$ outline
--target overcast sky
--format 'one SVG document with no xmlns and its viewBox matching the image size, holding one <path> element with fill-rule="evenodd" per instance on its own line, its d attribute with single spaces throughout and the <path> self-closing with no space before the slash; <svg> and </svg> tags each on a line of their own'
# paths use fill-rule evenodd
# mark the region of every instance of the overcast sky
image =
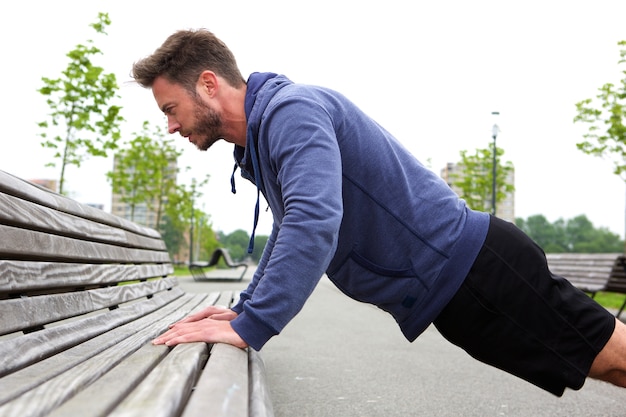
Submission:
<svg viewBox="0 0 626 417">
<path fill-rule="evenodd" d="M 623 237 L 626 189 L 622 180 L 613 174 L 611 162 L 585 155 L 575 148 L 586 128 L 573 123 L 576 102 L 596 95 L 598 88 L 607 82 L 617 83 L 621 78 L 617 41 L 626 40 L 626 1 L 435 1 L 272 1 L 119 1 L 21 0 L 0 14 L 2 99 L 0 105 L 4 121 L 0 169 L 24 178 L 58 178 L 59 170 L 44 167 L 51 157 L 41 146 L 37 123 L 46 119 L 46 99 L 37 92 L 43 76 L 57 79 L 68 64 L 67 52 L 91 37 L 104 53 L 97 63 L 117 76 L 123 109 L 125 138 L 140 130 L 144 120 L 165 127 L 165 121 L 150 92 L 132 84 L 128 73 L 134 61 L 154 51 L 174 30 L 203 27 L 214 31 L 234 52 L 245 77 L 254 70 L 283 73 L 294 81 L 327 86 L 343 92 L 406 145 L 416 156 L 437 172 L 448 162 L 458 162 L 460 151 L 491 146 L 491 126 L 497 122 L 501 130 L 496 142 L 515 167 L 515 214 L 520 218 L 542 213 L 550 221 L 585 214 L 596 227 L 606 227 Z M 232 147 L 222 141 L 207 152 L 199 152 L 176 134 L 177 141 L 184 153 L 179 165 L 192 167 L 181 179 L 210 175 L 209 185 L 204 189 L 203 209 L 211 214 L 214 228 L 229 233 L 238 228 L 251 231 L 256 189 L 239 177 L 237 195 L 231 195 L 229 180 L 232 169 Z M 104 174 L 112 168 L 112 159 L 89 159 L 79 171 L 70 167 L 65 178 L 72 197 L 83 202 L 104 204 L 110 210 L 110 189 Z M 99 36 L 88 25 L 96 21 L 98 12 L 108 12 L 112 21 L 106 37 Z M 270 233 L 271 213 L 262 212 L 258 233 Z M 496 120 L 490 113 L 501 112 Z"/>
</svg>

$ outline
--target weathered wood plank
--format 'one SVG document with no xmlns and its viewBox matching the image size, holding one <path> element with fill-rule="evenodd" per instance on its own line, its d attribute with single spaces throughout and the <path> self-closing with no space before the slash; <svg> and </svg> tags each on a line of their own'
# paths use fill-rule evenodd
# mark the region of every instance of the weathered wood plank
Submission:
<svg viewBox="0 0 626 417">
<path fill-rule="evenodd" d="M 0 260 L 0 293 L 17 293 L 50 288 L 72 288 L 93 285 L 102 285 L 160 277 L 164 277 L 174 272 L 171 264 L 90 264 L 51 262 L 21 261 L 12 261 Z"/>
<path fill-rule="evenodd" d="M 200 294 L 186 299 L 187 303 L 182 307 L 179 302 L 166 306 L 146 316 L 91 339 L 83 343 L 5 377 L 0 382 L 0 415 L 24 415 L 47 413 L 105 374 L 124 359 L 136 351 L 166 329 L 169 324 L 184 317 L 186 313 L 194 309 L 205 297 Z"/>
<path fill-rule="evenodd" d="M 200 371 L 208 359 L 208 346 L 204 343 L 190 343 L 176 346 L 146 377 L 137 388 L 133 390 L 129 396 L 111 412 L 110 417 L 136 417 L 143 416 L 160 417 L 177 416 L 187 401 Z M 209 412 L 204 415 L 216 415 Z"/>
<path fill-rule="evenodd" d="M 211 350 L 209 360 L 185 409 L 182 417 L 218 416 L 241 417 L 248 416 L 249 399 L 248 362 L 248 353 L 246 349 L 240 349 L 230 345 L 220 343 L 213 345 Z"/>
<path fill-rule="evenodd" d="M 96 222 L 58 211 L 5 194 L 0 194 L 0 224 L 10 225 L 21 228 L 30 229 L 88 240 L 119 244 L 123 246 L 130 246 L 161 250 L 166 249 L 162 240 L 133 233 L 123 229 L 113 228 L 106 224 Z"/>
<path fill-rule="evenodd" d="M 2 320 L 0 324 L 0 334 L 4 334 L 40 326 L 56 321 L 115 306 L 129 301 L 134 300 L 164 291 L 176 285 L 176 278 L 168 278 L 128 285 L 108 287 L 99 289 L 75 292 L 28 297 L 4 300 L 0 304 L 0 316 Z"/>
<path fill-rule="evenodd" d="M 594 254 L 566 253 L 559 254 L 547 254 L 548 265 L 552 273 L 563 277 L 570 281 L 573 285 L 582 290 L 593 294 L 599 291 L 605 290 L 615 263 L 619 255 L 616 253 Z"/>
<path fill-rule="evenodd" d="M 184 305 L 189 297 L 179 288 L 175 288 L 170 291 L 163 292 L 150 299 L 125 305 L 117 309 L 87 316 L 55 326 L 9 339 L 0 341 L 0 350 L 3 354 L 0 363 L 0 377 L 18 370 L 83 342 L 115 328 L 147 315 L 180 298 L 177 305 Z M 209 298 L 213 297 L 209 293 Z"/>
<path fill-rule="evenodd" d="M 158 251 L 143 249 L 129 248 L 95 242 L 91 242 L 30 230 L 26 230 L 11 226 L 0 225 L 0 254 L 4 259 L 40 260 L 76 261 L 102 263 L 109 262 L 132 263 L 148 262 L 159 263 L 170 263 L 169 254 L 165 251 Z"/>
<path fill-rule="evenodd" d="M 172 323 L 205 306 L 215 304 L 227 307 L 238 297 L 232 292 L 205 294 L 187 294 L 178 287 L 176 277 L 169 277 L 173 269 L 165 244 L 158 232 L 80 203 L 0 171 L 0 332 L 0 416 L 102 416 L 115 415 L 139 417 L 178 417 L 185 407 L 201 374 L 204 386 L 214 386 L 220 398 L 211 407 L 224 406 L 228 415 L 272 416 L 271 404 L 264 380 L 262 362 L 255 360 L 254 352 L 218 344 L 209 355 L 209 346 L 203 343 L 185 344 L 172 348 L 149 343 Z M 212 415 L 211 411 L 204 410 L 203 415 Z M 203 394 L 208 390 L 198 387 Z"/>
<path fill-rule="evenodd" d="M 268 384 L 266 378 L 265 366 L 260 354 L 253 349 L 248 348 L 249 370 L 249 375 L 250 381 L 249 385 L 250 395 L 250 402 L 249 417 L 273 417 L 273 407 Z"/>
<path fill-rule="evenodd" d="M 172 350 L 165 346 L 152 346 L 149 342 L 124 360 L 124 361 L 73 397 L 52 413 L 50 417 L 56 416 L 61 417 L 78 415 L 82 417 L 99 416 L 107 415 L 127 397 L 131 391 L 137 387 L 150 371 L 156 366 L 157 362 L 153 361 L 152 357 L 158 354 L 161 361 Z M 212 304 L 217 300 L 219 293 L 212 293 L 192 310 L 185 313 L 185 315 Z M 199 357 L 200 363 L 205 363 L 208 350 L 205 346 L 206 354 L 204 358 Z M 135 417 L 142 417 L 147 414 L 140 411 Z M 166 379 L 172 375 L 160 375 Z M 180 369 L 176 369 L 172 372 L 180 373 Z M 93 398 L 99 398 L 95 404 Z M 189 376 L 182 375 L 183 379 Z M 150 395 L 149 390 L 145 395 Z"/>
<path fill-rule="evenodd" d="M 80 203 L 39 186 L 14 176 L 4 171 L 0 171 L 0 193 L 15 196 L 27 201 L 30 201 L 63 212 L 71 214 L 122 229 L 135 233 L 159 239 L 160 235 L 156 230 L 150 229 L 92 207 Z"/>
</svg>

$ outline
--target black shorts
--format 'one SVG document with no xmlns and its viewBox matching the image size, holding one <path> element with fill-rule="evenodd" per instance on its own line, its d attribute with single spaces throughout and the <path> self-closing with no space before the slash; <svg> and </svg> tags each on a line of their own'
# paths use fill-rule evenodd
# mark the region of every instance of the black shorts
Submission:
<svg viewBox="0 0 626 417">
<path fill-rule="evenodd" d="M 492 217 L 486 241 L 462 286 L 434 323 L 439 332 L 452 343 L 461 347 L 475 358 L 519 377 L 558 396 L 562 395 L 566 387 L 579 390 L 584 383 L 594 359 L 608 341 L 615 327 L 615 317 L 584 293 L 573 286 L 564 278 L 550 274 L 543 251 L 512 223 Z"/>
</svg>

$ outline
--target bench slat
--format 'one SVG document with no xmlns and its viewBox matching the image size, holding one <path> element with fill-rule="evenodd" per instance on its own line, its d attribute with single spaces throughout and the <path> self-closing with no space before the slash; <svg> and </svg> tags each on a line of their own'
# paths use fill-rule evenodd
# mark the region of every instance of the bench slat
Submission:
<svg viewBox="0 0 626 417">
<path fill-rule="evenodd" d="M 616 253 L 586 254 L 588 253 L 560 253 L 546 255 L 551 272 L 566 279 L 579 289 L 594 294 L 599 291 L 604 291 L 614 268 L 615 263 L 620 254 Z"/>
<path fill-rule="evenodd" d="M 82 417 L 107 415 L 125 399 L 157 365 L 163 357 L 160 352 L 170 352 L 170 348 L 163 346 L 154 346 L 147 344 L 127 358 L 120 364 L 58 408 L 50 415 L 60 417 L 78 415 Z M 191 309 L 187 308 L 185 315 L 196 311 L 209 305 L 213 305 L 219 297 L 219 293 L 212 293 Z M 204 356 L 196 356 L 200 367 L 204 365 L 208 356 L 208 350 L 205 344 L 199 344 L 205 352 Z M 181 374 L 181 369 L 169 371 L 170 375 L 160 375 L 165 379 L 170 378 L 175 374 L 180 374 L 182 378 L 189 379 L 187 375 Z M 135 415 L 156 415 L 140 409 Z M 146 396 L 154 387 L 147 386 Z M 159 361 L 154 361 L 152 357 L 159 355 Z M 133 407 L 128 402 L 126 412 Z M 92 403 L 95 397 L 99 398 L 97 404 Z M 191 383 L 183 381 L 182 385 Z M 168 395 L 166 392 L 159 395 Z M 177 348 L 171 350 L 172 354 Z M 194 376 L 190 381 L 196 380 Z M 84 413 L 87 408 L 89 413 Z"/>
<path fill-rule="evenodd" d="M 147 415 L 153 417 L 165 417 L 173 415 L 178 415 L 184 406 L 190 394 L 197 376 L 208 359 L 208 346 L 203 342 L 177 345 L 164 360 L 157 365 L 120 405 L 113 410 L 109 417 Z M 216 415 L 210 413 L 204 415 Z"/>
<path fill-rule="evenodd" d="M 231 345 L 218 343 L 211 348 L 210 358 L 193 394 L 189 400 L 189 402 L 182 417 L 192 417 L 226 415 L 234 417 L 240 417 L 248 416 L 248 355 L 247 350 L 237 348 Z"/>
<path fill-rule="evenodd" d="M 250 394 L 250 402 L 249 417 L 273 417 L 273 407 L 270 393 L 265 376 L 266 375 L 265 366 L 261 356 L 256 350 L 248 348 L 249 370 L 249 377 L 251 380 L 249 384 Z"/>
<path fill-rule="evenodd" d="M 69 349 L 10 375 L 5 376 L 2 381 L 3 389 L 0 393 L 0 415 L 10 415 L 18 410 L 34 408 L 37 412 L 46 413 L 63 403 L 71 396 L 102 376 L 128 356 L 151 341 L 155 337 L 165 331 L 168 325 L 174 321 L 179 320 L 196 307 L 205 297 L 201 295 L 187 296 L 184 308 L 178 303 L 166 306 L 149 315 L 91 339 L 73 348 Z M 46 397 L 46 401 L 38 400 Z"/>
<path fill-rule="evenodd" d="M 87 285 L 101 285 L 140 280 L 158 277 L 165 277 L 173 272 L 172 264 L 90 264 L 51 262 L 21 261 L 0 261 L 0 293 L 19 293 L 25 291 L 40 290 L 48 288 L 68 288 L 83 287 Z"/>
<path fill-rule="evenodd" d="M 54 210 L 44 206 L 18 199 L 12 196 L 0 194 L 0 223 L 17 227 L 23 229 L 39 230 L 43 232 L 75 237 L 86 240 L 92 240 L 118 244 L 124 246 L 130 246 L 161 250 L 165 249 L 163 241 L 157 238 L 144 236 L 122 229 L 112 228 L 108 225 L 81 218 L 74 215 Z"/>
<path fill-rule="evenodd" d="M 173 287 L 176 283 L 175 278 L 167 278 L 142 283 L 76 292 L 38 296 L 5 300 L 0 305 L 0 316 L 2 320 L 0 324 L 0 334 L 6 334 L 26 328 L 33 328 L 60 320 L 111 307 L 163 291 Z"/>
<path fill-rule="evenodd" d="M 145 227 L 103 211 L 80 203 L 32 183 L 0 170 L 0 193 L 17 197 L 24 201 L 31 202 L 63 212 L 94 221 L 110 225 L 114 228 L 118 228 L 130 231 L 135 233 L 160 239 L 159 233 L 155 230 Z"/>
<path fill-rule="evenodd" d="M 74 346 L 96 336 L 149 314 L 179 298 L 186 294 L 179 287 L 159 294 L 152 298 L 138 303 L 131 303 L 114 310 L 88 316 L 56 326 L 23 335 L 7 340 L 0 341 L 0 349 L 3 359 L 0 363 L 0 377 L 15 371 Z M 217 296 L 208 295 L 211 299 Z"/>
<path fill-rule="evenodd" d="M 96 381 L 52 411 L 47 417 L 60 417 L 77 416 L 86 417 L 107 416 L 141 381 L 170 351 L 165 345 L 154 346 L 149 342 L 132 354 Z M 139 412 L 138 416 L 143 415 Z"/>
<path fill-rule="evenodd" d="M 0 225 L 0 235 L 4 238 L 0 239 L 0 252 L 5 258 L 22 259 L 26 260 L 33 259 L 48 259 L 69 262 L 73 261 L 94 262 L 98 263 L 111 262 L 131 263 L 148 262 L 165 263 L 170 261 L 167 252 L 132 248 L 128 248 L 95 242 L 91 242 L 34 231 L 21 229 L 16 227 Z"/>
</svg>

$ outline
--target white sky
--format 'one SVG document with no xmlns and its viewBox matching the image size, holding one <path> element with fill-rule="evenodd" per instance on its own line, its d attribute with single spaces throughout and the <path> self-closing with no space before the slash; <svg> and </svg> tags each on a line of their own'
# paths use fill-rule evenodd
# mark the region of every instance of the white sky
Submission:
<svg viewBox="0 0 626 417">
<path fill-rule="evenodd" d="M 574 145 L 583 138 L 584 126 L 574 125 L 575 102 L 595 96 L 600 85 L 621 80 L 617 42 L 626 39 L 626 0 L 568 1 L 412 1 L 400 0 L 347 2 L 322 0 L 311 2 L 279 1 L 119 1 L 21 0 L 0 14 L 2 99 L 0 109 L 4 121 L 0 169 L 24 178 L 58 178 L 59 170 L 44 167 L 51 157 L 41 146 L 37 122 L 47 119 L 46 99 L 37 92 L 43 77 L 58 78 L 67 65 L 66 53 L 91 37 L 104 53 L 98 64 L 118 76 L 126 137 L 140 130 L 144 120 L 165 126 L 165 120 L 155 104 L 151 92 L 130 83 L 129 71 L 134 61 L 154 51 L 174 30 L 203 27 L 213 30 L 234 52 L 245 78 L 252 71 L 271 71 L 285 74 L 294 81 L 321 85 L 340 90 L 401 140 L 419 158 L 438 172 L 446 163 L 458 161 L 460 151 L 491 146 L 491 127 L 496 121 L 502 130 L 496 142 L 516 168 L 516 217 L 544 214 L 550 221 L 585 214 L 596 227 L 604 226 L 623 237 L 626 191 L 623 181 L 613 174 L 611 162 L 580 153 Z M 211 214 L 214 228 L 229 233 L 238 228 L 251 231 L 255 189 L 238 176 L 238 194 L 231 195 L 232 147 L 222 141 L 204 154 L 175 135 L 184 153 L 179 165 L 193 168 L 181 179 L 210 174 L 209 184 L 204 190 L 203 209 Z M 110 210 L 110 189 L 104 174 L 112 168 L 111 160 L 91 159 L 79 171 L 71 167 L 65 177 L 72 197 L 83 202 L 104 204 Z M 107 37 L 100 37 L 90 27 L 99 12 L 108 12 L 112 20 Z M 271 213 L 262 212 L 258 234 L 270 234 Z M 497 121 L 490 113 L 500 111 Z"/>
</svg>

